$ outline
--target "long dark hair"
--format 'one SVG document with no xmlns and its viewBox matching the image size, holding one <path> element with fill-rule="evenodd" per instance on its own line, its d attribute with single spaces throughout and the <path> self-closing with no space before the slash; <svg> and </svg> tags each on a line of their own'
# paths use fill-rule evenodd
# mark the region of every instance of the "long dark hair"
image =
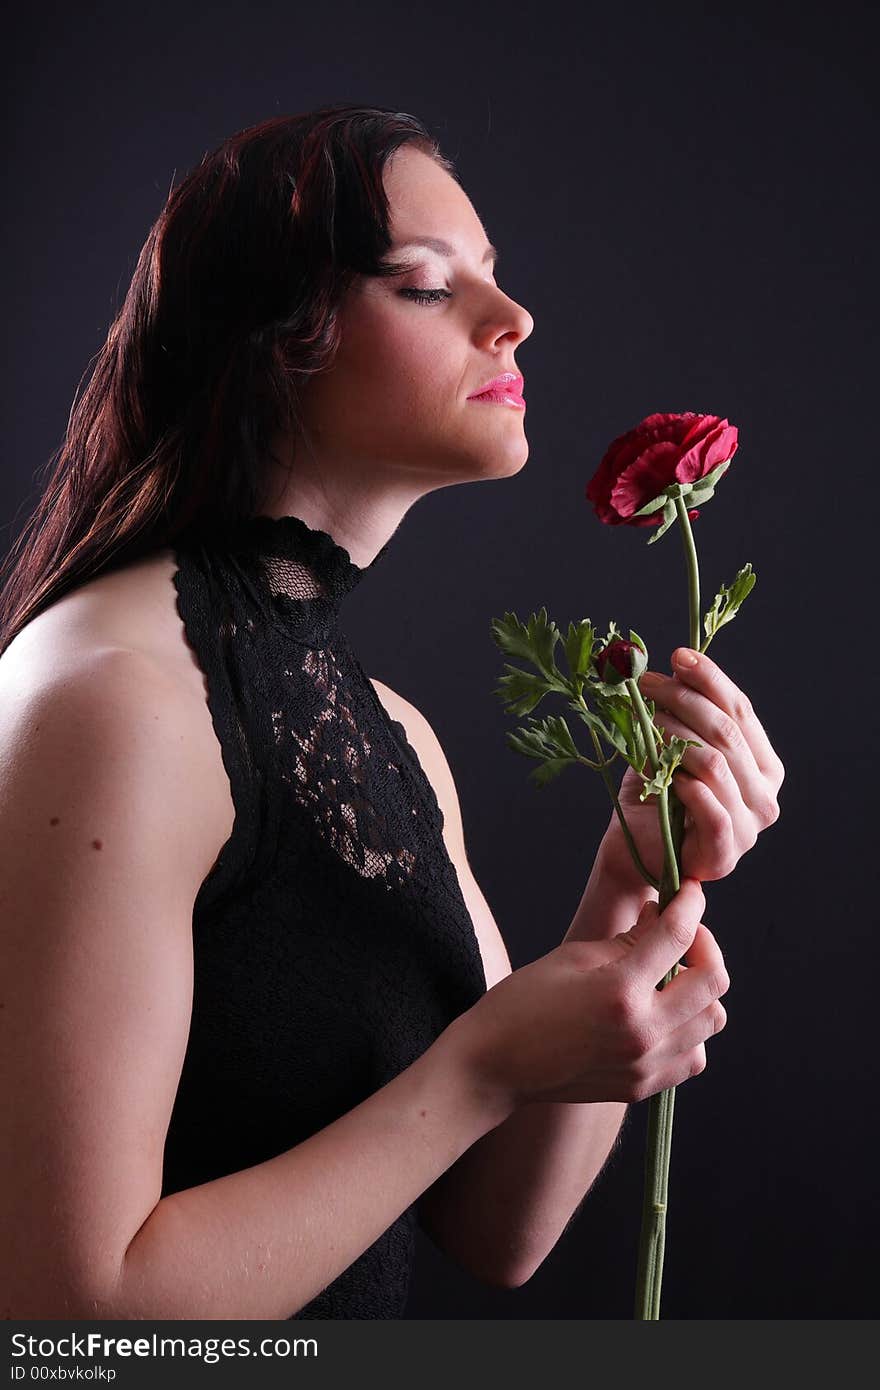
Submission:
<svg viewBox="0 0 880 1390">
<path fill-rule="evenodd" d="M 453 164 L 415 116 L 385 108 L 337 104 L 303 114 L 273 117 L 227 137 L 175 186 L 146 238 L 125 296 L 80 396 L 78 386 L 62 445 L 48 459 L 49 478 L 33 512 L 0 567 L 0 654 L 36 613 L 89 578 L 193 534 L 210 535 L 261 509 L 268 477 L 270 441 L 280 428 L 299 436 L 299 386 L 332 363 L 338 344 L 338 307 L 355 275 L 390 276 L 404 267 L 381 259 L 391 247 L 383 169 L 398 146 L 410 141 L 457 178 Z"/>
</svg>

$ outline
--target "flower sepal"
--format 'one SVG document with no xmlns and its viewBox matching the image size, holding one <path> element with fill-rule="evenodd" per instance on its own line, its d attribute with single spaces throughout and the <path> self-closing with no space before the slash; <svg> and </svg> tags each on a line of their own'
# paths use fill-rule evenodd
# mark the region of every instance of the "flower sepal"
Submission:
<svg viewBox="0 0 880 1390">
<path fill-rule="evenodd" d="M 688 499 L 691 506 L 699 505 L 708 500 L 714 495 L 714 487 L 732 461 L 728 459 L 719 464 L 703 477 L 692 482 L 677 482 L 670 484 L 658 495 L 633 513 L 634 516 L 649 515 L 677 498 Z M 675 510 L 673 506 L 673 518 Z"/>
</svg>

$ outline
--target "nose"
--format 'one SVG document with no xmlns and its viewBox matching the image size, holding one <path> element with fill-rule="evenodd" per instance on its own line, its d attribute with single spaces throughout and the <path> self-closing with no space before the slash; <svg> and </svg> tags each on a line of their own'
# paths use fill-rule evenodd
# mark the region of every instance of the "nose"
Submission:
<svg viewBox="0 0 880 1390">
<path fill-rule="evenodd" d="M 509 336 L 517 343 L 523 341 L 532 333 L 534 326 L 534 319 L 527 309 L 499 288 L 497 306 L 489 315 L 486 322 L 486 331 L 492 340 Z"/>
</svg>

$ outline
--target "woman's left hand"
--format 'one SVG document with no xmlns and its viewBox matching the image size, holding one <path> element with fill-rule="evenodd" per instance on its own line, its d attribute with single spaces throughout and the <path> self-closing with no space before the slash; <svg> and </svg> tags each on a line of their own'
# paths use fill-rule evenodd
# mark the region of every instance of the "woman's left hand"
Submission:
<svg viewBox="0 0 880 1390">
<path fill-rule="evenodd" d="M 749 699 L 706 653 L 699 653 L 696 666 L 675 665 L 674 677 L 647 671 L 638 682 L 645 699 L 655 702 L 654 723 L 668 734 L 699 741 L 703 747 L 687 749 L 671 783 L 685 809 L 685 828 L 681 850 L 681 874 L 703 881 L 717 880 L 730 874 L 744 853 L 754 846 L 759 833 L 779 817 L 778 792 L 786 772 L 754 711 Z M 663 868 L 663 851 L 656 795 L 639 801 L 643 779 L 628 765 L 617 796 L 644 865 L 659 882 Z M 644 885 L 644 878 L 637 869 L 615 810 L 602 843 L 603 863 L 616 878 Z"/>
</svg>

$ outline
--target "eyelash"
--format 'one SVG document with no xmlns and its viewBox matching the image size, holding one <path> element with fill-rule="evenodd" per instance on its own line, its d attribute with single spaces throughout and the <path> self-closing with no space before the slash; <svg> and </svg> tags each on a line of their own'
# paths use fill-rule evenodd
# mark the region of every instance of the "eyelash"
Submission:
<svg viewBox="0 0 880 1390">
<path fill-rule="evenodd" d="M 437 289 L 423 290 L 408 288 L 400 291 L 401 294 L 412 299 L 421 304 L 438 304 L 442 299 L 451 297 L 451 292 L 443 289 Z"/>
</svg>

